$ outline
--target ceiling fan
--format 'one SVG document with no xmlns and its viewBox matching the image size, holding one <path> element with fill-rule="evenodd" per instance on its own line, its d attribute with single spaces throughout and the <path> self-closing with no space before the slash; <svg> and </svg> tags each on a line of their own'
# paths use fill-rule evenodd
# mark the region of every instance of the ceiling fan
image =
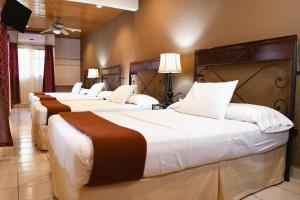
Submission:
<svg viewBox="0 0 300 200">
<path fill-rule="evenodd" d="M 47 30 L 42 31 L 41 34 L 43 34 L 51 31 L 55 34 L 57 35 L 61 34 L 61 33 L 65 35 L 69 35 L 70 33 L 67 31 L 76 32 L 81 32 L 81 29 L 72 28 L 63 26 L 62 24 L 58 22 L 59 18 L 56 18 L 54 24 L 53 22 L 52 26 L 47 28 Z"/>
</svg>

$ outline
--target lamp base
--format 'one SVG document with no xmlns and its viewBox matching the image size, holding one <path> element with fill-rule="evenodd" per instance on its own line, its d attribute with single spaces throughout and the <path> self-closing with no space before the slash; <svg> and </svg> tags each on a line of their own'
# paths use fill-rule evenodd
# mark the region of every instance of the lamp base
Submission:
<svg viewBox="0 0 300 200">
<path fill-rule="evenodd" d="M 172 104 L 173 102 L 173 98 L 172 83 L 172 74 L 170 73 L 169 72 L 166 76 L 166 84 L 165 86 L 166 90 L 165 105 L 168 106 Z"/>
</svg>

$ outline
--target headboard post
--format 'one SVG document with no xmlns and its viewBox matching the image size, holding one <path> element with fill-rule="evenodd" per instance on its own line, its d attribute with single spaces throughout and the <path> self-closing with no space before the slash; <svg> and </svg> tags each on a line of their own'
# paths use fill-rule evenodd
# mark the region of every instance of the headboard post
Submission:
<svg viewBox="0 0 300 200">
<path fill-rule="evenodd" d="M 287 36 L 255 41 L 237 44 L 218 47 L 207 49 L 203 49 L 195 51 L 195 57 L 194 80 L 198 82 L 199 78 L 203 79 L 203 71 L 210 71 L 222 81 L 225 81 L 216 71 L 212 70 L 212 67 L 221 66 L 242 64 L 263 63 L 271 62 L 271 64 L 261 66 L 257 71 L 247 78 L 244 82 L 240 83 L 236 90 L 240 89 L 246 83 L 258 74 L 269 67 L 274 67 L 274 61 L 291 61 L 291 65 L 288 70 L 286 69 L 283 71 L 291 71 L 290 75 L 287 73 L 288 78 L 283 88 L 277 83 L 283 80 L 275 74 L 273 75 L 275 79 L 275 86 L 281 90 L 286 89 L 289 96 L 289 103 L 287 98 L 283 99 L 279 96 L 274 103 L 273 107 L 280 109 L 282 107 L 276 104 L 282 100 L 287 109 L 285 114 L 294 122 L 295 116 L 295 107 L 296 85 L 296 78 L 298 63 L 298 42 L 297 35 L 291 35 Z M 297 132 L 296 128 L 292 128 L 289 133 L 289 137 L 287 145 L 286 158 L 286 166 L 284 178 L 287 182 L 289 180 L 290 172 L 293 137 Z M 235 94 L 239 97 L 242 102 L 246 102 L 246 100 L 236 93 Z M 205 69 L 198 71 L 201 67 Z M 239 79 L 237 76 L 235 79 Z"/>
</svg>

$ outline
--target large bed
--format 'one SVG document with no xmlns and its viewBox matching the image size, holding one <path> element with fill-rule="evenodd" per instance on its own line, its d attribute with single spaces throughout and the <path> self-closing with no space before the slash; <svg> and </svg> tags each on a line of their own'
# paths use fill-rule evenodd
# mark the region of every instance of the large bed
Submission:
<svg viewBox="0 0 300 200">
<path fill-rule="evenodd" d="M 130 110 L 147 110 L 152 109 L 152 104 L 147 104 L 139 105 L 128 103 L 123 104 L 111 102 L 107 100 L 94 99 L 86 100 L 79 100 L 74 101 L 66 100 L 59 100 L 59 102 L 69 107 L 70 107 L 71 112 L 85 111 L 89 111 L 100 112 L 98 111 L 107 112 L 116 112 Z M 48 123 L 48 109 L 39 101 L 37 101 L 32 104 L 31 112 L 32 120 L 32 135 L 33 141 L 39 149 L 44 150 L 48 150 Z M 149 74 L 152 76 L 158 73 L 157 71 L 159 66 L 157 62 L 153 62 L 149 60 L 145 61 L 134 62 L 136 67 L 136 63 L 139 63 L 139 65 L 143 65 L 152 66 L 151 69 L 145 70 L 142 68 L 138 68 L 132 67 L 137 73 L 137 71 L 141 72 L 140 76 L 148 78 Z M 119 74 L 120 71 L 116 72 L 115 70 L 108 69 L 110 70 L 105 72 L 107 84 L 111 88 L 115 87 L 115 83 L 112 82 L 115 81 L 115 74 Z M 151 91 L 155 88 L 148 89 L 149 84 L 152 85 L 159 80 L 152 79 L 148 85 L 142 85 L 137 88 L 135 92 L 138 93 L 146 93 L 150 91 L 153 95 L 160 89 L 156 87 L 154 92 Z M 134 84 L 138 84 L 132 80 L 131 83 Z M 160 88 L 163 88 L 163 85 L 160 85 Z M 110 78 L 110 81 L 107 79 Z"/>
<path fill-rule="evenodd" d="M 140 199 L 149 200 L 155 199 L 218 200 L 240 199 L 252 193 L 281 182 L 288 176 L 291 142 L 295 129 L 271 134 L 264 134 L 257 124 L 236 120 L 220 120 L 180 113 L 172 109 L 152 111 L 137 111 L 113 113 L 103 112 L 96 112 L 95 114 L 115 124 L 135 130 L 143 135 L 147 143 L 147 153 L 143 178 L 137 181 L 128 181 L 112 184 L 91 187 L 87 185 L 93 168 L 94 154 L 92 142 L 90 138 L 75 128 L 59 115 L 52 116 L 49 120 L 49 156 L 52 173 L 51 180 L 55 196 L 60 199 L 71 199 L 136 200 Z M 297 40 L 295 36 L 285 37 L 196 51 L 195 56 L 195 81 L 207 81 L 211 78 L 216 78 L 225 81 L 220 71 L 215 71 L 211 66 L 218 67 L 218 64 L 252 64 L 256 62 L 286 60 L 292 59 L 292 66 L 287 75 L 287 84 L 278 84 L 278 80 L 285 83 L 281 74 L 281 66 L 276 73 L 271 73 L 273 84 L 275 78 L 275 88 L 282 92 L 276 92 L 275 102 L 271 100 L 271 105 L 266 105 L 265 97 L 259 100 L 259 96 L 255 98 L 255 103 L 275 108 L 293 120 L 294 98 L 294 90 L 296 67 L 294 50 Z M 243 93 L 241 88 L 265 69 L 264 62 L 254 74 L 251 66 L 251 78 L 245 78 L 246 82 L 242 81 L 237 88 L 235 95 L 236 100 L 243 103 L 254 98 L 249 98 L 249 93 Z M 263 86 L 264 80 L 256 89 L 265 88 L 265 93 L 271 89 L 267 80 L 267 86 Z M 218 62 L 226 57 L 226 62 Z M 277 53 L 284 49 L 283 53 Z M 289 68 L 285 64 L 283 68 Z M 209 59 L 200 60 L 204 57 Z M 238 75 L 234 73 L 235 79 Z M 270 99 L 272 95 L 268 92 Z"/>
<path fill-rule="evenodd" d="M 121 68 L 120 64 L 115 66 L 107 67 L 101 69 L 101 81 L 104 82 L 106 92 L 107 91 L 111 91 L 115 89 L 119 86 L 121 85 Z M 62 92 L 50 92 L 44 94 L 54 97 L 58 100 L 67 101 L 88 100 L 96 100 L 103 99 L 100 97 L 95 97 L 87 95 L 84 93 L 80 94 L 82 93 Z M 29 108 L 31 108 L 33 103 L 34 102 L 39 101 L 39 97 L 37 96 L 36 96 L 33 92 L 29 94 Z"/>
</svg>

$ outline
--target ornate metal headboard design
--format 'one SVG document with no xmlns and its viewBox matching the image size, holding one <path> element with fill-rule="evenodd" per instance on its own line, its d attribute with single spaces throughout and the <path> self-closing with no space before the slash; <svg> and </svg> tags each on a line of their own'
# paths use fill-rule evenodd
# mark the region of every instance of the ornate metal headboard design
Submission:
<svg viewBox="0 0 300 200">
<path fill-rule="evenodd" d="M 297 35 L 293 35 L 282 37 L 269 39 L 243 43 L 200 50 L 195 51 L 195 60 L 194 77 L 195 81 L 219 81 L 240 80 L 236 89 L 233 101 L 237 102 L 252 103 L 272 107 L 278 110 L 294 121 L 295 111 L 296 73 L 297 75 Z M 293 136 L 297 133 L 296 129 L 291 129 L 287 148 L 286 163 L 285 180 L 289 180 L 291 160 L 291 156 Z"/>
<path fill-rule="evenodd" d="M 114 90 L 121 85 L 121 65 L 117 65 L 115 66 L 108 67 L 104 68 L 101 68 L 101 81 L 105 83 L 105 87 L 104 89 L 108 91 L 112 91 Z"/>
<path fill-rule="evenodd" d="M 138 87 L 138 93 L 145 94 L 147 94 L 157 99 L 161 102 L 164 102 L 164 94 L 165 88 L 164 82 L 165 78 L 164 74 L 159 74 L 158 71 L 160 63 L 160 59 L 151 59 L 153 60 L 148 60 L 133 62 L 130 63 L 129 82 L 131 84 L 136 84 Z"/>
</svg>

